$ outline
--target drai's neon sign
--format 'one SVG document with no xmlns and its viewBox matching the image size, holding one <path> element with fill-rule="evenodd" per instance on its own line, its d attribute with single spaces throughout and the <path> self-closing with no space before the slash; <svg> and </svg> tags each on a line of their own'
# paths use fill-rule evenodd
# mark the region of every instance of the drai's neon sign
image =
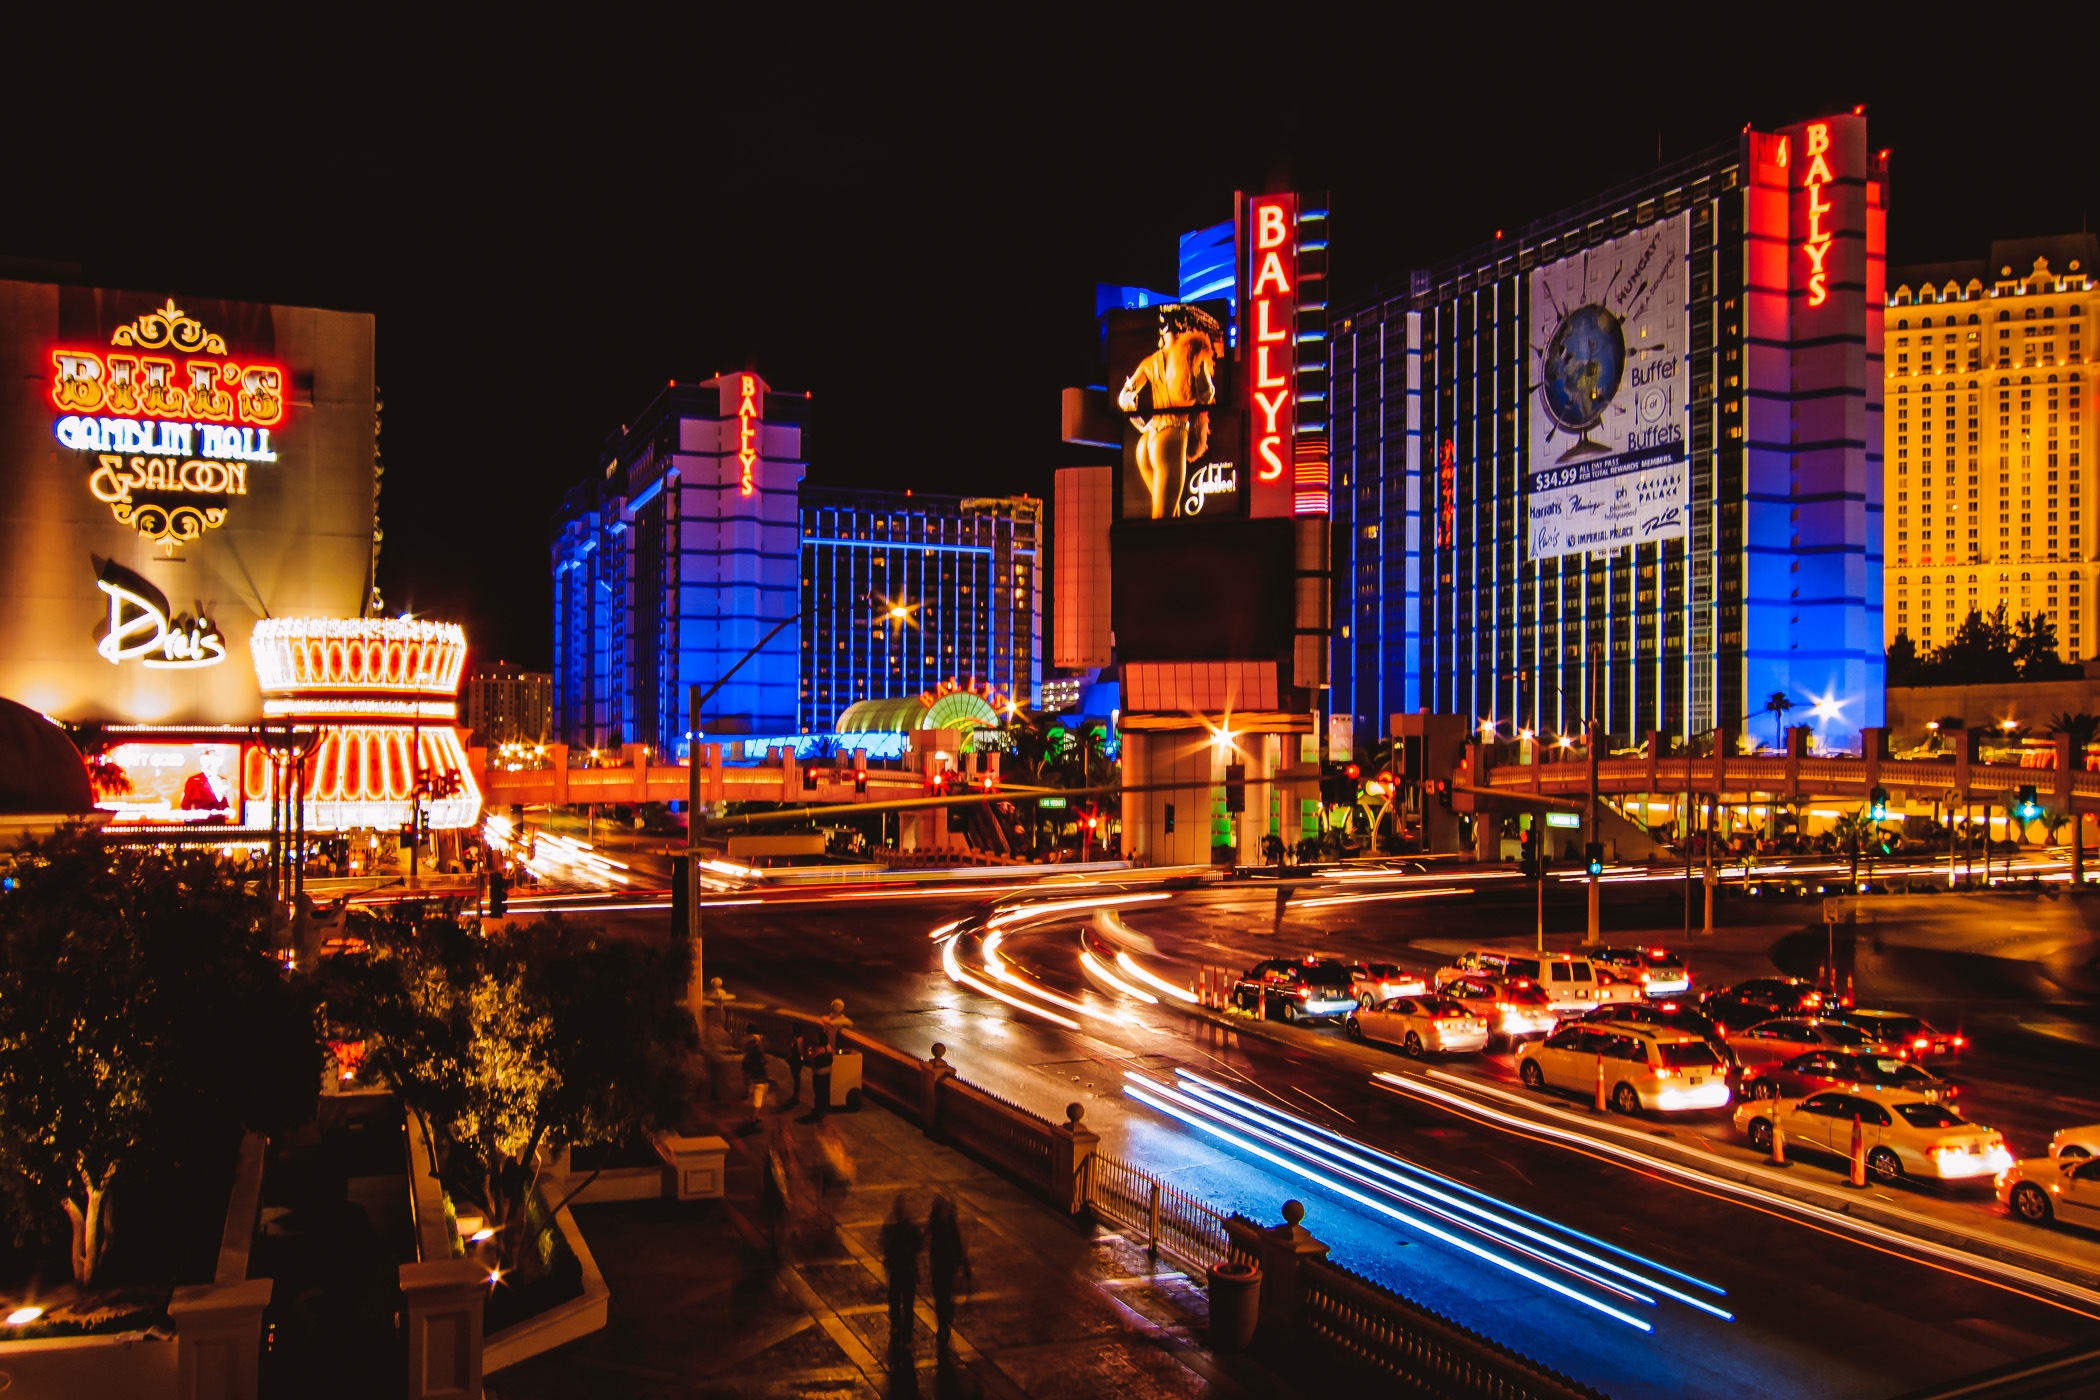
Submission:
<svg viewBox="0 0 2100 1400">
<path fill-rule="evenodd" d="M 225 640 L 214 622 L 185 614 L 174 615 L 164 594 L 144 578 L 114 563 L 104 564 L 96 585 L 108 598 L 107 630 L 97 643 L 98 654 L 113 664 L 136 659 L 146 667 L 160 669 L 190 669 L 218 665 L 226 659 Z"/>
<path fill-rule="evenodd" d="M 270 434 L 285 414 L 285 371 L 278 365 L 229 358 L 224 340 L 170 302 L 113 331 L 108 349 L 53 349 L 50 399 L 60 413 L 53 432 L 62 446 L 97 456 L 88 481 L 90 493 L 110 507 L 114 518 L 170 551 L 223 522 L 230 497 L 247 494 L 246 464 L 277 461 Z"/>
<path fill-rule="evenodd" d="M 740 400 L 738 412 L 738 457 L 741 467 L 739 489 L 741 495 L 750 496 L 755 492 L 754 469 L 759 456 L 759 434 L 762 423 L 762 410 L 756 376 L 748 374 L 740 375 Z"/>
</svg>

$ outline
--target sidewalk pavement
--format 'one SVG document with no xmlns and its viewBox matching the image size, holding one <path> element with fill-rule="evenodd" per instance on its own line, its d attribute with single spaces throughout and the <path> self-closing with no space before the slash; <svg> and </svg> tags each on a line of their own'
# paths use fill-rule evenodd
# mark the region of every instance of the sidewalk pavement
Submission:
<svg viewBox="0 0 2100 1400">
<path fill-rule="evenodd" d="M 853 1165 L 854 1184 L 822 1191 L 816 1173 L 798 1170 L 779 1262 L 768 1256 L 760 1197 L 766 1137 L 737 1134 L 742 1104 L 717 1107 L 719 1131 L 732 1142 L 725 1202 L 632 1202 L 576 1207 L 575 1214 L 612 1292 L 606 1329 L 487 1378 L 487 1392 L 500 1400 L 565 1400 L 569 1397 L 781 1397 L 968 1396 L 1062 1400 L 1066 1397 L 1226 1397 L 1262 1400 L 1296 1394 L 1245 1357 L 1214 1357 L 1201 1345 L 1208 1313 L 1204 1287 L 1120 1236 L 1069 1220 L 988 1169 L 873 1104 L 828 1118 Z M 953 1197 L 973 1274 L 956 1310 L 951 1362 L 937 1358 L 927 1262 L 921 1251 L 908 1371 L 892 1352 L 880 1231 L 900 1192 L 922 1230 L 936 1195 Z M 788 1120 L 799 1162 L 812 1169 L 825 1160 L 814 1124 Z"/>
</svg>

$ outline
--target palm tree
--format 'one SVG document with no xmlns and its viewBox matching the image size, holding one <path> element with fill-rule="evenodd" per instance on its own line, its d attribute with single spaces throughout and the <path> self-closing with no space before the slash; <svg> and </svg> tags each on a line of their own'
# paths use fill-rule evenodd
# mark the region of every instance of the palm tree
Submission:
<svg viewBox="0 0 2100 1400">
<path fill-rule="evenodd" d="M 2073 774 L 2084 769 L 2087 748 L 2100 734 L 2100 716 L 2082 712 L 2074 714 L 2066 712 L 2057 715 L 2049 722 L 2047 733 L 2069 737 L 2070 761 Z M 2073 883 L 2080 886 L 2084 882 L 2083 865 L 2082 819 L 2076 812 L 2074 795 L 2071 805 L 2070 815 L 2073 838 Z"/>
<path fill-rule="evenodd" d="M 1849 893 L 1857 893 L 1861 842 L 1879 831 L 1864 807 L 1840 818 L 1833 826 L 1833 833 L 1848 847 L 1851 863 Z"/>
<path fill-rule="evenodd" d="M 1794 703 L 1785 692 L 1775 691 L 1769 695 L 1764 708 L 1775 715 L 1775 750 L 1784 750 L 1784 744 L 1781 726 L 1785 715 L 1795 707 Z"/>
</svg>

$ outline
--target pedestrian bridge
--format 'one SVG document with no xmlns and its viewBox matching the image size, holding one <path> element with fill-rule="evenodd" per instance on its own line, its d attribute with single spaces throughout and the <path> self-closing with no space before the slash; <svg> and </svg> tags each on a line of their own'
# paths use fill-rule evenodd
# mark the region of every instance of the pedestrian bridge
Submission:
<svg viewBox="0 0 2100 1400">
<path fill-rule="evenodd" d="M 2039 803 L 2052 812 L 2100 813 L 2100 773 L 2072 769 L 2069 738 L 2058 737 L 2053 751 L 2035 752 L 2049 767 L 1977 761 L 1964 751 L 1923 758 L 1894 759 L 1880 756 L 1885 731 L 1865 729 L 1865 756 L 1810 756 L 1807 751 L 1809 729 L 1789 729 L 1785 753 L 1688 755 L 1664 753 L 1661 736 L 1650 734 L 1646 753 L 1598 759 L 1597 790 L 1602 795 L 1752 795 L 1790 803 L 1831 797 L 1865 803 L 1875 787 L 1886 789 L 1892 804 L 2009 805 L 2023 786 L 2034 785 Z M 1454 796 L 1472 798 L 1476 807 L 1523 806 L 1527 797 L 1557 799 L 1552 805 L 1565 806 L 1569 798 L 1586 799 L 1590 789 L 1590 765 L 1579 752 L 1532 748 L 1542 762 L 1496 762 L 1490 750 L 1470 742 L 1454 776 Z"/>
</svg>

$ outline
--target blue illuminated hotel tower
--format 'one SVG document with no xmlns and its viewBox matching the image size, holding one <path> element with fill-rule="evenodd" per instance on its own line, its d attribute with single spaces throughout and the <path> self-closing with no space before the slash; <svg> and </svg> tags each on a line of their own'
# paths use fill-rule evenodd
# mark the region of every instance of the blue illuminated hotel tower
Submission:
<svg viewBox="0 0 2100 1400">
<path fill-rule="evenodd" d="M 1886 155 L 1869 149 L 1864 118 L 1850 113 L 1741 137 L 1563 210 L 1335 309 L 1330 330 L 1336 575 L 1331 708 L 1365 738 L 1386 735 L 1391 714 L 1427 711 L 1552 736 L 1579 731 L 1594 692 L 1606 732 L 1622 745 L 1653 729 L 1680 739 L 1735 724 L 1772 744 L 1768 696 L 1783 694 L 1821 747 L 1858 749 L 1860 728 L 1884 723 L 1882 417 Z"/>
<path fill-rule="evenodd" d="M 689 730 L 719 736 L 788 734 L 796 727 L 799 631 L 792 626 L 767 634 L 797 611 L 799 549 L 797 494 L 806 470 L 802 440 L 808 396 L 771 390 L 754 372 L 662 389 L 635 422 L 608 439 L 597 476 L 571 491 L 555 518 L 552 546 L 555 628 L 554 731 L 571 746 L 608 747 L 643 743 L 666 755 L 683 755 Z M 690 685 L 711 686 L 761 642 L 696 719 L 687 713 Z"/>
</svg>

